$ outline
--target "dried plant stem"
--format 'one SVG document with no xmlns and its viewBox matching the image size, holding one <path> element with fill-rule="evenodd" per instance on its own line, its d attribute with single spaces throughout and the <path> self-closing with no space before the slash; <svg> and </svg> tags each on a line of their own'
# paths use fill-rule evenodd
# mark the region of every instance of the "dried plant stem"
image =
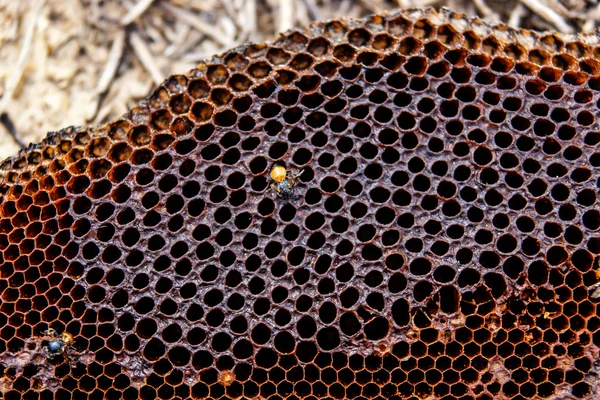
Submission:
<svg viewBox="0 0 600 400">
<path fill-rule="evenodd" d="M 115 75 L 124 51 L 126 34 L 123 29 L 118 32 L 113 41 L 105 67 L 97 86 L 96 91 L 99 94 L 104 93 L 109 87 Z"/>
<path fill-rule="evenodd" d="M 303 0 L 304 4 L 305 4 L 308 11 L 309 16 L 311 20 L 319 20 L 321 19 L 319 10 L 318 9 L 314 1 L 315 0 Z"/>
<path fill-rule="evenodd" d="M 5 88 L 4 94 L 0 100 L 0 114 L 5 109 L 7 104 L 11 99 L 14 92 L 22 76 L 31 47 L 35 31 L 39 18 L 41 10 L 46 0 L 38 0 L 36 7 L 34 7 L 31 13 L 31 20 L 26 32 L 21 50 L 15 66 L 14 71 Z"/>
<path fill-rule="evenodd" d="M 525 12 L 525 8 L 522 3 L 518 3 L 512 12 L 508 21 L 508 24 L 510 27 L 517 28 L 521 26 L 521 21 Z"/>
<path fill-rule="evenodd" d="M 4 127 L 6 131 L 12 138 L 17 145 L 21 148 L 26 147 L 26 143 L 17 132 L 13 122 L 9 115 L 5 112 L 0 113 L 0 122 Z"/>
<path fill-rule="evenodd" d="M 92 115 L 88 115 L 86 119 L 88 122 L 94 120 L 97 116 L 102 99 L 114 80 L 116 73 L 124 52 L 126 41 L 126 33 L 124 29 L 121 29 L 114 38 L 103 72 L 98 82 L 96 89 L 96 95 L 94 102 L 90 108 Z"/>
<path fill-rule="evenodd" d="M 137 4 L 130 9 L 127 13 L 121 20 L 121 25 L 127 25 L 131 23 L 140 17 L 152 4 L 155 0 L 139 0 Z"/>
<path fill-rule="evenodd" d="M 279 0 L 279 8 L 278 29 L 280 32 L 284 32 L 292 28 L 294 20 L 293 15 L 293 5 L 292 0 Z"/>
<path fill-rule="evenodd" d="M 479 13 L 484 17 L 492 20 L 499 21 L 500 19 L 497 13 L 495 12 L 486 4 L 485 0 L 473 0 L 474 4 Z"/>
<path fill-rule="evenodd" d="M 14 71 L 6 85 L 4 93 L 0 101 L 0 115 L 4 115 L 7 104 L 11 100 L 15 90 L 22 76 L 31 47 L 36 27 L 40 17 L 42 8 L 44 6 L 45 0 L 38 0 L 37 4 L 32 10 L 30 23 L 28 27 L 24 38 L 23 43 Z M 15 141 L 20 147 L 24 147 L 24 144 L 15 129 L 8 129 L 8 130 Z"/>
<path fill-rule="evenodd" d="M 135 31 L 131 31 L 129 39 L 130 39 L 130 43 L 137 57 L 146 70 L 150 75 L 153 81 L 157 85 L 161 83 L 164 78 L 164 76 L 159 69 L 155 62 L 154 58 L 151 53 L 142 37 Z"/>
<path fill-rule="evenodd" d="M 192 26 L 197 30 L 221 45 L 227 47 L 231 45 L 231 41 L 226 39 L 221 35 L 216 34 L 216 29 L 212 26 L 202 20 L 201 18 L 185 9 L 178 7 L 167 2 L 162 2 L 161 6 L 172 14 L 186 23 Z"/>
<path fill-rule="evenodd" d="M 560 31 L 564 33 L 573 33 L 574 29 L 564 20 L 564 18 L 551 8 L 546 5 L 539 0 L 521 0 L 519 1 L 536 14 L 537 14 L 542 18 L 556 27 Z"/>
</svg>

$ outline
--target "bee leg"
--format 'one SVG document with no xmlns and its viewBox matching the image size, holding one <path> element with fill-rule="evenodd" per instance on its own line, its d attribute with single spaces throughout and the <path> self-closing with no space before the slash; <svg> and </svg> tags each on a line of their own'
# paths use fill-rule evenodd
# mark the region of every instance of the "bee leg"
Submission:
<svg viewBox="0 0 600 400">
<path fill-rule="evenodd" d="M 71 349 L 66 349 L 65 354 L 67 361 L 69 365 L 69 366 L 74 367 L 75 365 L 75 361 L 74 359 L 68 351 Z"/>
<path fill-rule="evenodd" d="M 303 167 L 298 173 L 291 175 L 290 176 L 288 179 L 290 188 L 294 186 L 295 182 L 295 180 L 301 176 L 304 172 L 305 170 Z"/>
<path fill-rule="evenodd" d="M 43 334 L 53 339 L 58 335 L 56 331 L 52 328 L 50 328 L 43 332 Z"/>
</svg>

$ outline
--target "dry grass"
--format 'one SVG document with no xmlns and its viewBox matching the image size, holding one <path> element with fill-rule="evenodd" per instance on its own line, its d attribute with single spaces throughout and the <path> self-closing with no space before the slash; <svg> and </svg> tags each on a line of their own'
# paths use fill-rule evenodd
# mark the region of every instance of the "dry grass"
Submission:
<svg viewBox="0 0 600 400">
<path fill-rule="evenodd" d="M 0 0 L 0 159 L 13 154 L 26 143 L 39 141 L 47 132 L 71 125 L 96 125 L 117 117 L 146 95 L 154 85 L 170 74 L 185 72 L 204 58 L 246 41 L 263 41 L 273 39 L 277 32 L 306 25 L 312 20 L 349 16 L 353 17 L 401 7 L 430 6 L 447 6 L 472 15 L 477 14 L 491 21 L 504 21 L 515 27 L 558 30 L 564 32 L 589 31 L 596 28 L 600 20 L 600 7 L 589 0 L 110 0 Z"/>
</svg>

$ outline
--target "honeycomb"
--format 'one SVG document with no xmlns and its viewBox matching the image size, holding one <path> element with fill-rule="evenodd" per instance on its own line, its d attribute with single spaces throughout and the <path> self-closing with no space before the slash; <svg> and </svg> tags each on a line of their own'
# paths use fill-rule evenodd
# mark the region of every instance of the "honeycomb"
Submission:
<svg viewBox="0 0 600 400">
<path fill-rule="evenodd" d="M 565 36 L 493 26 L 450 12 L 427 9 L 372 16 L 362 20 L 334 20 L 285 34 L 272 44 L 247 44 L 205 62 L 187 74 L 169 77 L 151 96 L 118 120 L 97 128 L 66 128 L 4 162 L 0 169 L 0 394 L 3 399 L 442 399 L 600 398 L 599 233 L 600 137 L 600 42 L 596 34 Z M 284 197 L 270 177 L 295 178 Z"/>
</svg>

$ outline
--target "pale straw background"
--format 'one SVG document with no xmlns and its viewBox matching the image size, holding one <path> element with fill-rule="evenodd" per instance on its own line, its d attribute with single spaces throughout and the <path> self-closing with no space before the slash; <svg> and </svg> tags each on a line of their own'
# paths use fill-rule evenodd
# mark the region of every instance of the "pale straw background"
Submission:
<svg viewBox="0 0 600 400">
<path fill-rule="evenodd" d="M 247 41 L 259 42 L 274 39 L 278 32 L 308 25 L 311 20 L 361 16 L 385 10 L 419 6 L 447 7 L 494 22 L 502 21 L 512 26 L 573 32 L 594 30 L 600 20 L 600 7 L 595 0 L 310 0 L 0 0 L 0 159 L 15 154 L 21 146 L 41 140 L 47 132 L 72 125 L 97 125 L 117 117 L 146 95 L 157 84 L 170 74 L 183 73 L 205 58 Z"/>
</svg>

